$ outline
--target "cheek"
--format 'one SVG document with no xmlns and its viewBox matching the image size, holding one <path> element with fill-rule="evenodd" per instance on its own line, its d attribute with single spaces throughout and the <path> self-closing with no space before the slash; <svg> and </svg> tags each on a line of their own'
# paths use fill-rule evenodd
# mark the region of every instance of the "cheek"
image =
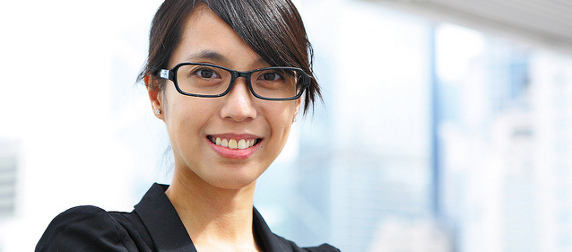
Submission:
<svg viewBox="0 0 572 252">
<path fill-rule="evenodd" d="M 293 105 L 289 104 L 283 104 L 283 106 L 266 106 L 267 110 L 265 113 L 271 117 L 268 119 L 271 125 L 273 133 L 278 135 L 284 137 L 284 142 L 287 137 L 290 128 L 294 118 L 295 110 L 295 102 Z"/>
<path fill-rule="evenodd" d="M 176 145 L 176 142 L 182 142 L 178 144 L 185 144 L 185 142 L 197 142 L 195 141 L 189 141 L 189 139 L 200 135 L 203 127 L 211 117 L 212 112 L 214 105 L 209 104 L 210 100 L 204 99 L 195 99 L 182 95 L 177 92 L 172 90 L 167 90 L 166 94 L 167 94 L 165 114 L 165 122 L 172 144 Z M 180 140 L 188 139 L 184 141 Z"/>
<path fill-rule="evenodd" d="M 194 134 L 201 133 L 204 127 L 212 116 L 213 109 L 211 107 L 191 102 L 185 102 L 181 103 L 174 103 L 169 114 L 170 118 L 168 119 L 170 126 L 180 134 Z"/>
</svg>

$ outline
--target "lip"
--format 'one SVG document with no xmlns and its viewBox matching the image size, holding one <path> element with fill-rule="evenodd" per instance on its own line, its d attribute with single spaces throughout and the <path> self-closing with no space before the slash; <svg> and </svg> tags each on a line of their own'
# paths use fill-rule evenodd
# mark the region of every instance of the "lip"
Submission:
<svg viewBox="0 0 572 252">
<path fill-rule="evenodd" d="M 243 160 L 248 158 L 254 154 L 259 148 L 260 144 L 263 140 L 262 138 L 254 135 L 248 134 L 214 134 L 204 137 L 205 140 L 208 144 L 210 148 L 218 154 L 226 158 L 232 159 Z M 217 138 L 218 137 L 226 139 L 240 139 L 251 140 L 258 139 L 258 143 L 251 147 L 244 149 L 231 149 L 227 147 L 220 146 L 213 143 L 209 140 L 209 137 Z"/>
<path fill-rule="evenodd" d="M 258 139 L 262 138 L 262 137 L 250 134 L 240 134 L 230 133 L 227 133 L 223 134 L 210 134 L 206 137 L 211 136 L 215 138 L 217 137 L 229 139 L 243 139 L 247 140 Z"/>
</svg>

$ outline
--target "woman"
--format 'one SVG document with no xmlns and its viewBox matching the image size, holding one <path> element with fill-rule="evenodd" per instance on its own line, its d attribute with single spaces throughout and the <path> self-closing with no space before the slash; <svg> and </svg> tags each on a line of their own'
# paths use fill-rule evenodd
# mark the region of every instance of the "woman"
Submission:
<svg viewBox="0 0 572 252">
<path fill-rule="evenodd" d="M 250 0 L 246 1 L 220 0 L 166 0 L 155 15 L 151 28 L 149 54 L 146 66 L 140 76 L 146 84 L 154 114 L 165 123 L 173 150 L 175 170 L 171 186 L 154 184 L 131 213 L 108 212 L 93 206 L 75 207 L 57 216 L 50 224 L 36 247 L 36 251 L 339 251 L 327 244 L 311 248 L 300 248 L 292 242 L 273 234 L 252 204 L 256 180 L 276 158 L 285 145 L 291 125 L 297 116 L 304 96 L 304 113 L 308 110 L 320 92 L 311 70 L 311 48 L 298 12 L 289 0 Z"/>
</svg>

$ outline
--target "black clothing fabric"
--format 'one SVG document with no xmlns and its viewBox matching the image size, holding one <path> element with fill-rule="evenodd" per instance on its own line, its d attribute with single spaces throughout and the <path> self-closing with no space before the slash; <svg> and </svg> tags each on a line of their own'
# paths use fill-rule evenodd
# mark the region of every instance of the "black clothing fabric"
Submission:
<svg viewBox="0 0 572 252">
<path fill-rule="evenodd" d="M 60 214 L 52 220 L 35 248 L 36 252 L 45 251 L 140 251 L 144 252 L 157 251 L 164 251 L 173 252 L 178 251 L 197 252 L 191 240 L 173 205 L 164 193 L 168 186 L 155 183 L 148 191 L 132 212 L 109 212 L 94 206 L 80 206 L 72 208 Z M 339 250 L 327 244 L 315 247 L 300 248 L 293 242 L 273 234 L 258 211 L 253 207 L 253 228 L 256 240 L 263 251 L 272 252 L 283 252 L 287 251 L 300 252 L 327 252 Z"/>
</svg>

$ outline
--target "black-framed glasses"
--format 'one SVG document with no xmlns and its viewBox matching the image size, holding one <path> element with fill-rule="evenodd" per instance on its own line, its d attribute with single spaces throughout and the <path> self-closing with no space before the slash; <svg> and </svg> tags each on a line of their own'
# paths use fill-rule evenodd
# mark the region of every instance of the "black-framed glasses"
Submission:
<svg viewBox="0 0 572 252">
<path fill-rule="evenodd" d="M 257 98 L 268 100 L 291 100 L 298 99 L 310 84 L 311 77 L 300 68 L 290 67 L 272 67 L 262 68 L 246 72 L 242 72 L 211 64 L 203 63 L 181 63 L 169 70 L 161 69 L 158 73 L 158 77 L 173 81 L 178 92 L 189 96 L 209 98 L 221 97 L 229 93 L 236 79 L 240 77 L 244 77 L 251 92 Z"/>
</svg>

